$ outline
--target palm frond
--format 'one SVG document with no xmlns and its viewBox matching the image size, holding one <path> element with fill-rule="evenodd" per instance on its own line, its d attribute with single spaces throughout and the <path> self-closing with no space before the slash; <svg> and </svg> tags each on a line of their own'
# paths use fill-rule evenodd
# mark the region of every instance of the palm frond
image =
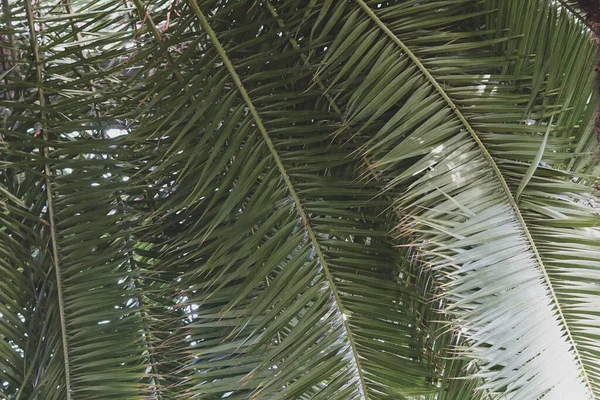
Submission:
<svg viewBox="0 0 600 400">
<path fill-rule="evenodd" d="M 14 332 L 14 321 L 2 320 L 4 343 L 10 343 L 12 370 L 23 371 L 19 380 L 4 385 L 2 394 L 8 398 L 48 399 L 93 398 L 137 398 L 147 390 L 140 382 L 144 375 L 146 346 L 139 331 L 142 325 L 135 290 L 126 279 L 130 263 L 127 225 L 134 215 L 125 216 L 120 191 L 127 191 L 127 185 L 121 178 L 123 174 L 116 162 L 114 145 L 96 140 L 94 136 L 101 137 L 108 119 L 101 116 L 111 107 L 111 90 L 125 66 L 104 68 L 103 63 L 122 54 L 128 36 L 113 20 L 123 8 L 122 2 L 102 2 L 90 7 L 86 2 L 68 3 L 54 7 L 42 7 L 27 1 L 10 9 L 15 41 L 29 51 L 19 49 L 18 70 L 6 76 L 5 97 L 14 97 L 14 102 L 2 102 L 5 109 L 10 111 L 3 130 L 3 176 L 7 181 L 7 190 L 24 203 L 24 211 L 10 207 L 6 217 L 18 221 L 34 235 L 21 241 L 23 258 L 10 260 L 11 277 L 5 284 L 28 289 L 28 302 L 6 303 L 11 312 L 20 316 L 23 324 Z M 19 225 L 7 226 L 6 236 L 15 240 Z M 99 54 L 106 45 L 116 48 Z"/>
<path fill-rule="evenodd" d="M 595 47 L 589 29 L 568 7 L 551 1 L 362 1 L 236 0 L 176 1 L 71 0 L 58 4 L 27 0 L 8 0 L 3 70 L 0 193 L 0 319 L 0 397 L 11 399 L 223 399 L 401 399 L 456 400 L 592 398 L 599 395 L 600 366 L 597 361 L 598 211 L 594 86 Z"/>
<path fill-rule="evenodd" d="M 515 398 L 590 398 L 597 388 L 597 360 L 591 356 L 595 333 L 580 330 L 577 320 L 594 318 L 592 309 L 573 304 L 575 299 L 591 305 L 596 300 L 596 275 L 586 268 L 586 285 L 568 277 L 578 275 L 564 263 L 555 263 L 557 251 L 563 245 L 549 241 L 541 232 L 563 237 L 585 226 L 593 237 L 598 215 L 584 195 L 591 196 L 594 176 L 584 176 L 572 170 L 574 158 L 591 156 L 573 149 L 591 141 L 587 108 L 593 85 L 594 45 L 586 35 L 573 35 L 569 47 L 562 50 L 563 41 L 550 41 L 554 34 L 568 35 L 569 30 L 581 32 L 581 26 L 571 15 L 551 7 L 541 7 L 550 13 L 539 15 L 539 3 L 492 4 L 486 15 L 504 30 L 522 35 L 531 48 L 517 46 L 518 40 L 498 42 L 500 57 L 481 58 L 480 47 L 492 44 L 487 37 L 474 42 L 468 34 L 456 34 L 453 38 L 464 42 L 423 51 L 410 45 L 413 36 L 404 29 L 420 24 L 416 18 L 401 17 L 410 13 L 404 3 L 378 12 L 359 0 L 360 9 L 345 21 L 347 27 L 360 26 L 363 34 L 334 43 L 321 76 L 329 74 L 332 80 L 340 80 L 352 61 L 356 69 L 361 65 L 346 50 L 350 39 L 366 43 L 377 29 L 389 44 L 368 54 L 373 63 L 370 68 L 363 55 L 364 75 L 353 77 L 357 86 L 348 101 L 350 122 L 361 125 L 358 132 L 366 136 L 372 131 L 364 153 L 388 182 L 388 189 L 406 185 L 397 203 L 398 211 L 408 219 L 400 231 L 410 234 L 423 255 L 421 260 L 445 279 L 450 308 L 470 343 L 469 354 L 484 364 L 476 375 L 488 381 L 480 387 Z M 559 127 L 552 132 L 553 153 L 542 155 L 543 166 L 536 169 L 519 203 L 515 194 L 539 151 L 542 135 L 551 113 L 558 115 Z M 388 122 L 382 127 L 372 128 L 373 120 L 388 112 Z M 439 21 L 458 21 L 468 15 L 457 11 L 455 16 L 446 14 Z M 534 21 L 552 34 L 533 36 Z M 573 246 L 566 239 L 563 247 L 584 252 L 594 251 L 589 247 Z M 398 73 L 380 74 L 392 65 L 398 65 Z M 382 89 L 394 87 L 394 98 L 383 94 Z M 540 59 L 528 57 L 552 46 Z M 428 34 L 422 32 L 418 44 L 427 43 Z M 522 115 L 509 110 L 521 103 Z M 430 41 L 438 40 L 439 32 L 433 31 Z M 533 127 L 525 123 L 524 119 L 535 119 Z M 534 210 L 526 205 L 532 200 L 537 203 Z M 566 50 L 575 57 L 561 58 Z M 488 61 L 506 65 L 500 69 Z M 560 63 L 553 72 L 552 60 Z M 515 141 L 524 145 L 515 149 Z M 591 71 L 582 76 L 579 70 Z"/>
<path fill-rule="evenodd" d="M 371 200 L 379 193 L 357 184 L 353 158 L 344 157 L 353 149 L 330 142 L 335 127 L 326 121 L 340 118 L 321 97 L 322 91 L 307 89 L 310 74 L 317 70 L 287 37 L 279 34 L 282 23 L 267 6 L 256 10 L 257 15 L 247 14 L 243 7 L 224 10 L 209 18 L 192 3 L 193 14 L 210 38 L 206 52 L 192 62 L 201 74 L 182 71 L 183 80 L 189 88 L 180 103 L 155 108 L 162 95 L 147 100 L 153 115 L 134 129 L 129 139 L 142 143 L 145 137 L 162 134 L 155 160 L 148 165 L 146 180 L 177 173 L 175 178 L 167 178 L 155 215 L 167 222 L 164 231 L 151 228 L 150 234 L 163 242 L 161 251 L 179 278 L 173 282 L 172 292 L 185 299 L 192 321 L 179 328 L 181 337 L 187 337 L 190 365 L 178 373 L 191 377 L 182 395 L 220 396 L 234 391 L 241 397 L 275 394 L 281 397 L 303 398 L 311 393 L 324 399 L 332 396 L 377 398 L 385 393 L 400 397 L 433 389 L 427 366 L 420 360 L 418 337 L 410 310 L 403 310 L 399 301 L 416 295 L 402 282 L 385 219 L 379 216 L 383 203 Z M 265 56 L 246 57 L 247 51 L 260 55 L 264 47 L 276 42 L 283 55 L 265 69 Z M 380 364 L 411 368 L 403 381 L 393 382 Z M 240 16 L 240 24 L 219 38 L 219 21 L 236 19 L 232 14 Z M 184 87 L 178 78 L 167 80 L 167 71 L 156 80 L 170 82 L 164 93 L 174 93 Z M 308 75 L 281 81 L 280 76 L 304 70 Z M 382 340 L 402 331 L 405 338 L 396 343 Z M 254 80 L 261 83 L 250 91 L 246 87 Z M 191 100 L 196 98 L 207 100 L 195 106 Z M 384 289 L 390 294 L 383 296 L 374 288 Z M 324 121 L 315 128 L 314 117 Z M 214 29 L 209 20 L 217 21 Z M 328 362 L 320 354 L 328 354 Z"/>
</svg>

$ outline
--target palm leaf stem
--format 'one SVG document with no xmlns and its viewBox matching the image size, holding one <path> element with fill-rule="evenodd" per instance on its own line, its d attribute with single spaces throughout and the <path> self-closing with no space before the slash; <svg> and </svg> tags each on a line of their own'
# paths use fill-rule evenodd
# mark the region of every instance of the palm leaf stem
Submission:
<svg viewBox="0 0 600 400">
<path fill-rule="evenodd" d="M 377 16 L 363 0 L 357 0 L 358 4 L 373 21 L 413 62 L 429 82 L 436 90 L 460 121 L 476 143 L 493 170 L 496 177 L 500 183 L 526 237 L 530 248 L 534 254 L 556 309 L 558 313 L 574 352 L 586 385 L 590 393 L 593 393 L 591 382 L 585 369 L 582 359 L 572 335 L 546 268 L 531 234 L 515 199 L 506 181 L 494 159 L 464 115 L 460 111 L 457 106 L 442 87 L 426 68 L 420 60 Z"/>
<path fill-rule="evenodd" d="M 337 292 L 333 276 L 330 271 L 322 250 L 319 244 L 315 233 L 310 223 L 308 216 L 301 203 L 298 195 L 290 179 L 278 153 L 255 107 L 225 51 L 215 33 L 210 26 L 206 18 L 195 1 L 191 0 L 189 2 L 192 9 L 198 18 L 202 27 L 211 40 L 233 80 L 236 86 L 254 119 L 259 130 L 281 174 L 283 180 L 286 185 L 296 207 L 297 212 L 308 235 L 326 276 L 335 301 L 335 306 L 337 309 L 352 352 L 353 359 L 360 385 L 360 391 L 363 399 L 368 399 L 366 384 L 361 367 L 356 344 L 347 322 L 343 317 L 345 315 L 345 311 L 338 292 Z"/>
<path fill-rule="evenodd" d="M 146 345 L 148 348 L 148 357 L 152 374 L 151 378 L 152 384 L 151 390 L 157 400 L 162 400 L 162 392 L 161 385 L 158 379 L 161 373 L 157 369 L 157 362 L 154 356 L 157 352 L 149 335 L 149 331 L 145 326 L 143 329 L 143 334 Z M 150 320 L 150 315 L 144 309 L 145 305 L 141 295 L 136 296 L 136 297 L 142 318 L 146 320 Z M 130 264 L 134 263 L 133 257 L 129 253 Z M 135 279 L 131 279 L 133 285 L 135 286 Z"/>
<path fill-rule="evenodd" d="M 587 19 L 582 16 L 580 12 L 579 12 L 571 5 L 567 2 L 563 0 L 558 0 L 558 1 L 561 5 L 563 7 L 567 10 L 574 16 L 591 31 L 595 31 L 594 27 L 593 27 Z"/>
<path fill-rule="evenodd" d="M 162 393 L 158 379 L 160 374 L 157 368 L 157 362 L 155 358 L 156 351 L 149 336 L 149 330 L 144 326 L 142 333 L 145 343 L 148 348 L 148 360 L 153 374 L 150 378 L 152 382 L 152 391 L 157 400 L 162 400 Z M 142 319 L 150 321 L 150 316 L 144 309 L 144 304 L 141 294 L 136 297 Z M 126 254 L 130 267 L 134 270 L 136 263 L 133 254 L 128 250 Z M 73 22 L 73 27 L 77 42 L 81 42 L 83 39 L 81 33 Z M 70 0 L 65 0 L 67 10 L 71 15 L 75 15 L 75 13 Z M 119 205 L 123 207 L 123 201 L 116 195 L 116 200 Z M 91 80 L 89 87 L 92 93 L 96 90 Z M 130 280 L 132 286 L 135 288 L 136 284 L 135 280 L 132 276 Z M 178 69 L 176 76 L 182 81 L 183 77 Z M 81 55 L 83 59 L 88 59 L 82 48 Z M 104 139 L 109 138 L 104 130 L 101 131 Z M 130 244 L 130 238 L 125 238 L 125 245 Z M 99 117 L 97 108 L 94 111 L 97 117 Z M 132 29 L 136 28 L 133 22 L 132 23 Z M 86 63 L 83 66 L 89 68 Z M 111 154 L 106 156 L 111 158 Z M 152 27 L 156 26 L 152 23 Z M 160 43 L 160 35 L 158 40 Z"/>
<path fill-rule="evenodd" d="M 148 359 L 152 373 L 150 379 L 152 383 L 151 390 L 154 395 L 156 400 L 163 400 L 161 384 L 158 379 L 160 373 L 157 369 L 157 362 L 155 358 L 157 352 L 150 337 L 148 326 L 144 326 L 142 329 L 142 334 L 144 338 L 144 341 L 148 349 Z M 135 297 L 140 313 L 142 319 L 146 321 L 151 321 L 150 314 L 145 309 L 145 305 L 141 293 Z M 126 252 L 126 256 L 129 264 L 130 270 L 136 269 L 136 261 L 130 248 Z M 132 276 L 130 276 L 130 284 L 134 290 L 136 286 L 136 279 Z M 123 241 L 127 247 L 131 242 L 131 237 L 125 237 Z M 117 201 L 121 205 L 123 204 L 121 200 Z"/>
<path fill-rule="evenodd" d="M 146 326 L 142 330 L 144 341 L 148 349 L 148 359 L 152 373 L 151 379 L 152 383 L 152 391 L 157 400 L 162 400 L 162 390 L 161 385 L 158 379 L 160 373 L 157 369 L 157 362 L 155 358 L 157 352 L 150 338 L 149 333 L 150 333 Z M 141 293 L 136 298 L 142 319 L 145 320 L 150 321 L 150 315 L 144 309 L 144 304 Z M 131 268 L 135 268 L 136 262 L 134 256 L 130 250 L 128 250 L 126 255 Z M 176 76 L 180 82 L 183 80 L 183 76 L 181 75 L 180 71 L 176 69 Z M 135 32 L 135 24 L 132 14 L 131 23 L 132 32 Z M 135 288 L 136 284 L 135 280 L 132 276 L 130 280 L 132 286 Z M 120 205 L 124 205 L 122 201 L 117 195 L 117 201 Z M 131 239 L 128 237 L 125 238 L 125 244 L 128 245 Z M 136 48 L 139 50 L 140 46 L 136 40 Z M 107 138 L 105 131 L 103 129 L 103 138 Z M 127 7 L 127 0 L 124 1 Z"/>
<path fill-rule="evenodd" d="M 139 17 L 144 18 L 141 20 L 148 24 L 148 25 L 152 34 L 165 58 L 167 61 L 169 66 L 172 66 L 175 74 L 180 81 L 184 80 L 183 76 L 180 71 L 176 67 L 175 62 L 169 53 L 167 45 L 164 43 L 161 35 L 149 12 L 145 8 L 140 0 L 132 0 L 138 11 Z"/>
<path fill-rule="evenodd" d="M 72 29 L 75 36 L 75 40 L 80 43 L 83 42 L 83 38 L 81 32 L 77 27 L 74 21 L 75 20 L 71 20 L 71 25 L 73 29 Z M 71 0 L 65 0 L 64 2 L 65 8 L 70 16 L 73 18 L 77 15 L 76 14 L 71 2 Z M 84 52 L 82 46 L 80 54 L 82 58 L 83 59 L 87 59 L 87 57 Z M 89 65 L 85 64 L 83 65 L 89 69 Z M 93 90 L 93 86 L 92 84 L 92 88 Z"/>
<path fill-rule="evenodd" d="M 64 295 L 62 285 L 62 277 L 57 240 L 52 187 L 51 182 L 52 173 L 49 164 L 44 162 L 45 185 L 47 201 L 48 221 L 52 245 L 52 256 L 56 277 L 56 284 L 60 318 L 64 360 L 65 380 L 67 400 L 71 400 L 70 364 L 68 350 L 68 341 L 66 327 L 64 300 Z M 44 90 L 42 86 L 43 82 L 43 69 L 40 51 L 37 41 L 37 33 L 35 27 L 33 8 L 30 0 L 25 0 L 25 6 L 28 22 L 30 43 L 33 51 L 36 68 L 36 79 L 39 86 L 38 91 L 42 120 L 42 133 L 44 141 L 48 143 L 48 135 L 47 118 L 45 110 L 46 104 Z M 46 158 L 49 152 L 49 148 L 45 147 L 42 151 Z"/>
</svg>

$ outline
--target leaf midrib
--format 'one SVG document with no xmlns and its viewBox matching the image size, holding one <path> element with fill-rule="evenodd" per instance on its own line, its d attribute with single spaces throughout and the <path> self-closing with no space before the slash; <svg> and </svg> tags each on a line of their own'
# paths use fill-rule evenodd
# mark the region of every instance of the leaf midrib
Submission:
<svg viewBox="0 0 600 400">
<path fill-rule="evenodd" d="M 330 271 L 325 258 L 307 214 L 302 205 L 298 195 L 291 181 L 275 147 L 255 107 L 225 51 L 221 44 L 198 5 L 194 0 L 189 0 L 190 6 L 200 21 L 202 27 L 210 38 L 234 82 L 244 101 L 248 107 L 267 146 L 277 166 L 293 200 L 304 227 L 310 239 L 312 245 L 323 268 L 335 301 L 336 306 L 340 315 L 340 319 L 344 328 L 353 356 L 360 384 L 360 390 L 363 399 L 368 400 L 368 394 L 365 380 L 360 363 L 356 344 L 347 321 L 343 318 L 345 311 L 338 292 L 335 285 L 335 281 Z"/>
<path fill-rule="evenodd" d="M 489 163 L 496 177 L 499 181 L 514 211 L 528 241 L 530 248 L 534 254 L 539 266 L 556 308 L 566 332 L 583 374 L 585 383 L 588 389 L 590 394 L 594 392 L 584 364 L 561 307 L 549 276 L 532 236 L 506 181 L 494 159 L 468 121 L 445 91 L 421 62 L 419 58 L 386 26 L 363 0 L 356 0 L 359 5 L 363 10 L 375 23 L 395 44 L 399 46 L 402 50 L 413 62 L 448 105 L 469 133 L 480 149 L 484 157 Z"/>
<path fill-rule="evenodd" d="M 565 1 L 563 0 L 558 0 L 559 3 L 570 13 L 591 31 L 594 32 L 594 28 L 588 20 L 580 15 L 577 11 L 576 9 L 575 9 Z"/>
<path fill-rule="evenodd" d="M 62 275 L 57 242 L 56 227 L 54 215 L 54 207 L 51 180 L 52 172 L 48 163 L 44 163 L 45 189 L 47 199 L 48 219 L 49 226 L 52 245 L 52 255 L 56 278 L 57 295 L 58 299 L 64 362 L 65 378 L 65 387 L 67 400 L 71 400 L 70 361 L 68 351 L 68 340 L 66 326 L 64 299 L 64 294 L 62 286 Z M 35 57 L 36 79 L 38 85 L 43 85 L 43 69 L 41 58 L 40 49 L 37 40 L 37 32 L 35 28 L 35 17 L 33 13 L 33 8 L 30 0 L 25 0 L 25 7 L 27 16 L 30 42 Z M 42 137 L 47 144 L 48 139 L 47 118 L 45 110 L 46 106 L 44 90 L 42 86 L 38 86 L 38 92 L 40 107 L 42 111 Z M 45 146 L 45 154 L 49 152 L 48 146 Z M 19 392 L 18 398 L 24 392 Z"/>
</svg>

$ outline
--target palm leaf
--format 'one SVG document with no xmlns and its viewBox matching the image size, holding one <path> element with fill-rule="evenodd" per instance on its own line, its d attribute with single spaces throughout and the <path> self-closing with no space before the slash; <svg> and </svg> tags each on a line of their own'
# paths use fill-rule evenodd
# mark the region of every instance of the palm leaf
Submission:
<svg viewBox="0 0 600 400">
<path fill-rule="evenodd" d="M 334 128 L 325 121 L 341 117 L 327 110 L 328 104 L 318 99 L 322 92 L 297 90 L 310 83 L 300 77 L 288 82 L 278 80 L 288 71 L 315 71 L 287 38 L 278 35 L 281 20 L 275 21 L 267 7 L 256 11 L 259 17 L 266 12 L 274 29 L 268 30 L 259 19 L 267 37 L 256 39 L 257 24 L 241 5 L 240 24 L 223 43 L 202 10 L 193 8 L 195 17 L 209 34 L 212 48 L 193 64 L 203 72 L 198 76 L 182 72 L 183 80 L 190 79 L 190 89 L 184 102 L 158 108 L 152 99 L 148 104 L 153 116 L 142 122 L 129 139 L 140 141 L 167 128 L 168 137 L 162 136 L 156 163 L 146 169 L 154 176 L 165 176 L 165 170 L 177 172 L 177 189 L 162 198 L 155 214 L 178 228 L 148 233 L 160 237 L 162 255 L 178 262 L 169 266 L 181 276 L 173 284 L 173 292 L 185 299 L 192 321 L 179 328 L 190 346 L 190 366 L 178 372 L 192 377 L 182 393 L 219 397 L 232 391 L 241 397 L 276 392 L 278 397 L 341 396 L 378 398 L 377 391 L 399 396 L 428 390 L 428 369 L 418 361 L 419 345 L 410 310 L 404 310 L 397 304 L 398 298 L 414 296 L 398 278 L 400 270 L 387 235 L 386 220 L 378 216 L 381 205 L 370 200 L 378 193 L 356 184 L 351 159 L 344 159 L 349 150 L 329 142 Z M 279 37 L 284 56 L 265 71 L 263 57 L 246 58 L 245 53 L 256 47 L 256 54 L 268 41 Z M 393 382 L 377 364 L 411 366 L 404 381 Z M 373 337 L 391 335 L 404 329 L 405 343 L 373 344 Z M 196 90 L 207 101 L 195 106 L 187 101 Z M 376 286 L 390 291 L 387 296 L 368 297 Z M 308 130 L 315 116 L 323 120 L 321 128 Z M 260 80 L 262 85 L 248 92 L 247 83 Z M 170 92 L 181 89 L 180 79 L 174 78 Z M 249 71 L 240 76 L 233 65 L 236 56 L 239 69 Z M 284 97 L 297 98 L 290 106 L 285 106 Z M 308 151 L 312 154 L 310 163 L 302 154 Z M 225 9 L 221 12 L 235 14 L 238 9 Z M 359 305 L 358 298 L 373 302 Z M 217 12 L 214 21 L 225 19 Z M 330 155 L 333 148 L 339 148 L 334 157 Z M 328 354 L 327 363 L 319 354 Z M 186 154 L 194 150 L 194 159 Z M 165 75 L 156 78 L 164 83 Z"/>
<path fill-rule="evenodd" d="M 369 56 L 376 61 L 363 79 L 349 99 L 351 123 L 362 123 L 361 134 L 367 135 L 371 127 L 372 138 L 365 144 L 365 154 L 375 161 L 373 166 L 389 179 L 388 188 L 407 184 L 396 205 L 409 223 L 399 231 L 408 233 L 423 253 L 422 262 L 435 270 L 446 283 L 446 295 L 451 302 L 450 308 L 469 341 L 469 355 L 484 363 L 477 375 L 488 382 L 480 387 L 515 398 L 590 398 L 597 388 L 597 359 L 592 356 L 595 333 L 579 329 L 578 319 L 593 319 L 594 311 L 574 302 L 594 303 L 597 276 L 586 266 L 586 285 L 576 278 L 574 266 L 556 259 L 560 247 L 572 258 L 593 250 L 565 239 L 563 244 L 549 238 L 593 234 L 598 215 L 586 198 L 592 192 L 593 176 L 585 177 L 572 170 L 574 158 L 590 156 L 573 149 L 590 140 L 587 108 L 570 104 L 586 105 L 592 89 L 592 74 L 581 76 L 579 62 L 590 71 L 595 50 L 587 35 L 574 36 L 569 48 L 561 49 L 562 41 L 549 42 L 547 38 L 582 29 L 570 14 L 546 6 L 547 16 L 538 14 L 539 5 L 530 3 L 490 5 L 490 18 L 499 28 L 523 35 L 530 49 L 517 46 L 514 40 L 497 44 L 507 62 L 501 70 L 481 57 L 480 47 L 491 40 L 472 41 L 466 33 L 455 36 L 460 54 L 446 52 L 451 49 L 442 46 L 424 53 L 419 46 L 411 47 L 411 32 L 405 34 L 405 26 L 420 25 L 413 17 L 405 23 L 400 16 L 410 14 L 410 7 L 401 4 L 378 12 L 359 1 L 360 10 L 346 20 L 346 26 L 364 26 L 364 39 L 359 36 L 346 40 L 367 41 L 373 28 L 385 35 L 389 45 Z M 539 150 L 544 126 L 530 126 L 520 121 L 525 117 L 547 120 L 549 111 L 559 112 L 559 129 L 553 134 L 555 153 L 543 157 L 544 167 L 535 170 L 519 204 L 515 193 Z M 328 64 L 319 75 L 337 79 L 352 60 L 343 39 L 333 44 Z M 535 27 L 531 20 L 546 27 L 552 33 L 527 40 Z M 378 129 L 372 129 L 372 120 L 389 112 L 389 123 Z M 381 75 L 378 70 L 395 64 L 408 73 Z M 527 56 L 552 44 L 556 45 L 541 60 Z M 526 96 L 521 87 L 510 86 L 515 81 L 530 82 L 531 93 Z M 386 87 L 396 88 L 394 102 L 379 92 Z M 509 107 L 519 103 L 526 106 L 524 114 L 512 114 Z M 466 14 L 446 15 L 438 21 L 460 20 Z M 575 55 L 567 61 L 556 52 L 572 51 Z M 529 144 L 514 154 L 515 140 Z M 470 75 L 453 79 L 459 68 Z M 553 57 L 561 66 L 553 73 Z M 426 43 L 427 34 L 422 33 L 419 43 Z M 436 41 L 440 34 L 433 32 L 430 41 Z M 490 114 L 490 109 L 506 111 Z"/>
<path fill-rule="evenodd" d="M 107 398 L 136 398 L 147 389 L 139 383 L 144 375 L 146 346 L 139 332 L 142 323 L 134 289 L 126 279 L 130 262 L 127 224 L 132 215 L 124 216 L 127 207 L 119 200 L 119 192 L 128 186 L 121 180 L 122 170 L 111 158 L 115 156 L 114 146 L 94 140 L 94 136 L 102 136 L 103 124 L 111 120 L 101 118 L 111 106 L 111 89 L 125 66 L 102 68 L 106 58 L 117 57 L 125 43 L 120 27 L 112 21 L 124 6 L 119 2 L 103 2 L 91 7 L 86 3 L 70 3 L 49 9 L 37 7 L 28 0 L 11 8 L 14 43 L 23 46 L 29 40 L 28 52 L 21 52 L 17 70 L 7 76 L 5 89 L 18 101 L 2 103 L 10 112 L 3 130 L 3 177 L 8 191 L 24 203 L 24 208 L 8 207 L 7 211 L 6 238 L 19 241 L 22 249 L 10 258 L 8 286 L 27 290 L 27 301 L 5 301 L 10 315 L 17 315 L 22 320 L 2 319 L 3 342 L 8 350 L 1 369 L 19 374 L 1 389 L 6 398 L 24 399 Z M 100 55 L 97 49 L 108 45 L 118 47 Z M 24 229 L 30 236 L 14 236 Z M 73 8 L 82 10 L 74 16 Z"/>
<path fill-rule="evenodd" d="M 583 22 L 567 7 L 543 0 L 527 2 L 505 1 L 236 1 L 72 1 L 62 4 L 11 0 L 5 8 L 8 64 L 3 67 L 0 253 L 0 271 L 6 278 L 0 289 L 0 397 L 41 399 L 154 398 L 397 399 L 592 398 L 598 390 L 596 310 L 598 214 L 593 190 L 596 184 L 593 78 L 594 45 Z"/>
</svg>

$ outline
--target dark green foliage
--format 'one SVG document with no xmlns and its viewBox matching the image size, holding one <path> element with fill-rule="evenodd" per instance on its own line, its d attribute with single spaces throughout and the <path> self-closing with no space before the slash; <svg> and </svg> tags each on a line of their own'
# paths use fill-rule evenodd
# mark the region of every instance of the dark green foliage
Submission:
<svg viewBox="0 0 600 400">
<path fill-rule="evenodd" d="M 153 0 L 150 6 L 138 0 L 69 0 L 59 3 L 8 0 L 3 10 L 2 130 L 0 176 L 0 399 L 405 399 L 409 400 L 584 399 L 600 394 L 598 302 L 600 278 L 596 148 L 594 78 L 595 46 L 582 20 L 554 1 L 472 0 L 448 1 Z"/>
</svg>

